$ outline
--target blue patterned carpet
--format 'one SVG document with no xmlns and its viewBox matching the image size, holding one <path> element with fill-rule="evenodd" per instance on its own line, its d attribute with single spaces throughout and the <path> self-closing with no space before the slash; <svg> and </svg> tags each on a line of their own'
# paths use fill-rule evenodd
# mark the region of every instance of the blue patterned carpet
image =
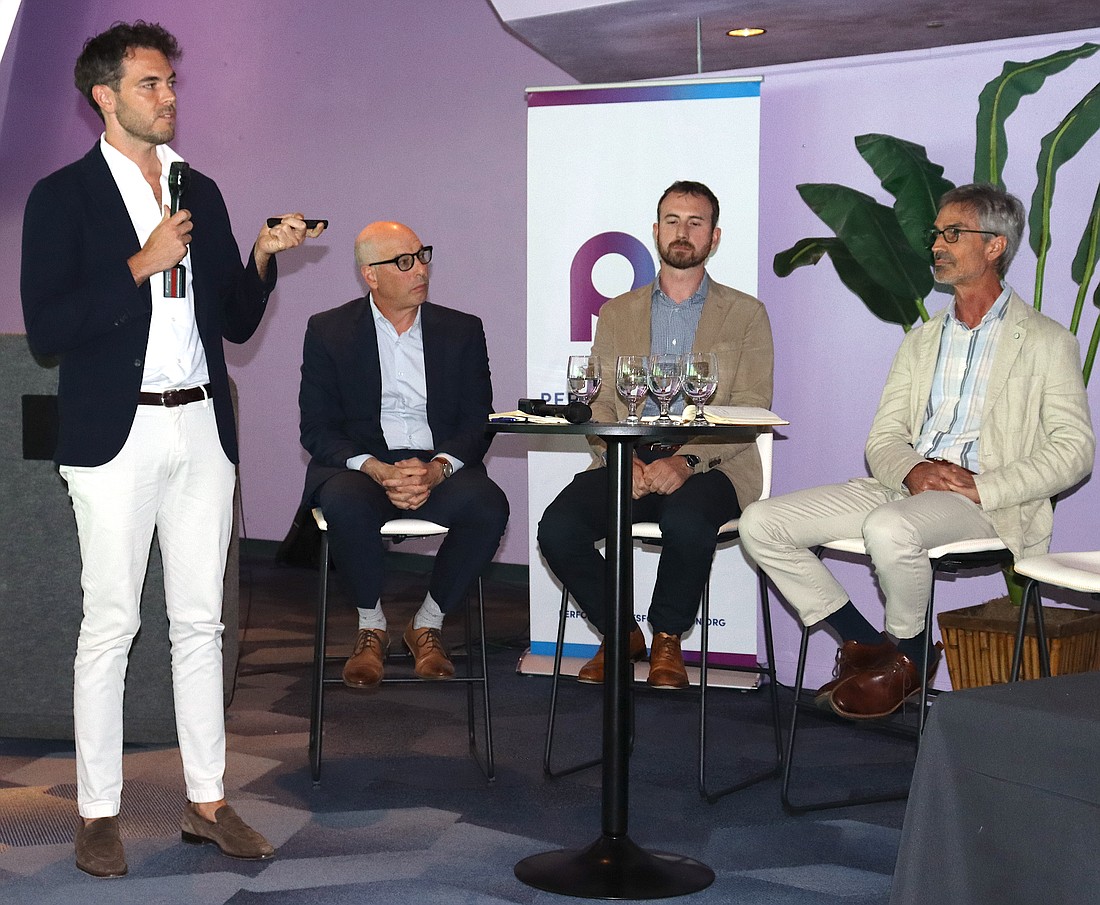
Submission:
<svg viewBox="0 0 1100 905">
<path fill-rule="evenodd" d="M 122 880 L 94 880 L 75 869 L 71 842 L 76 824 L 72 743 L 0 738 L 0 904 L 7 905 L 194 903 L 198 905 L 311 905 L 315 903 L 549 903 L 568 899 L 521 884 L 512 873 L 516 861 L 547 850 L 584 848 L 600 835 L 600 773 L 598 768 L 558 779 L 543 778 L 541 762 L 549 679 L 516 675 L 517 658 L 526 644 L 526 589 L 499 583 L 487 586 L 497 780 L 489 785 L 467 753 L 464 694 L 454 685 L 391 686 L 368 694 L 336 688 L 329 691 L 322 784 L 313 788 L 307 765 L 308 685 L 314 573 L 247 559 L 241 585 L 248 599 L 238 684 L 229 715 L 229 798 L 240 813 L 278 847 L 277 859 L 261 864 L 231 861 L 209 846 L 186 846 L 178 838 L 183 783 L 177 753 L 171 746 L 128 746 L 121 826 L 131 873 Z M 715 884 L 688 897 L 697 903 L 878 905 L 887 902 L 905 804 L 895 802 L 791 817 L 779 806 L 779 780 L 769 780 L 708 805 L 695 792 L 697 703 L 686 694 L 638 694 L 637 735 L 631 764 L 630 835 L 640 846 L 696 858 L 715 870 Z M 852 785 L 895 786 L 909 781 L 913 745 L 811 716 L 800 739 L 800 795 L 843 795 Z M 720 691 L 712 694 L 711 767 L 718 773 L 758 769 L 772 751 L 767 694 Z M 563 687 L 559 726 L 562 756 L 596 754 L 599 746 L 600 691 L 571 683 Z M 424 592 L 422 575 L 396 573 L 386 613 L 396 634 Z M 352 617 L 335 598 L 331 650 L 341 652 L 352 642 Z"/>
</svg>

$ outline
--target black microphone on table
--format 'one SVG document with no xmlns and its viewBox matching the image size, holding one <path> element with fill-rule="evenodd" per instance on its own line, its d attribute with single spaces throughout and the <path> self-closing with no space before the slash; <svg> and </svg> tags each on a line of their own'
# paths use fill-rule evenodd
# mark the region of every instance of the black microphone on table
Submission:
<svg viewBox="0 0 1100 905">
<path fill-rule="evenodd" d="M 168 184 L 170 200 L 170 215 L 175 215 L 180 210 L 182 198 L 188 185 L 190 168 L 188 163 L 181 161 L 175 161 L 170 164 L 168 179 Z M 183 298 L 186 294 L 186 267 L 181 263 L 164 272 L 164 288 L 163 295 L 172 298 Z"/>
<path fill-rule="evenodd" d="M 588 404 L 572 401 L 565 405 L 557 405 L 548 403 L 540 399 L 519 399 L 518 404 L 518 409 L 525 414 L 540 416 L 556 416 L 565 418 L 567 422 L 575 424 L 586 423 L 592 419 L 592 411 Z"/>
</svg>

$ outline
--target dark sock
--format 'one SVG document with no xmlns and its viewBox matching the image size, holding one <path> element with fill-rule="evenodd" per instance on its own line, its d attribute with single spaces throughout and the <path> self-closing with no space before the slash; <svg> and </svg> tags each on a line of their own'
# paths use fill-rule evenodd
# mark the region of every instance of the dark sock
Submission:
<svg viewBox="0 0 1100 905">
<path fill-rule="evenodd" d="M 855 641 L 862 644 L 881 644 L 884 640 L 881 632 L 873 627 L 850 600 L 840 609 L 825 618 L 825 622 L 838 633 L 842 641 Z"/>
<path fill-rule="evenodd" d="M 922 631 L 918 635 L 908 639 L 898 639 L 897 644 L 899 651 L 909 658 L 913 663 L 919 665 L 922 661 L 927 640 L 926 632 Z M 930 662 L 934 662 L 935 652 L 933 652 Z"/>
</svg>

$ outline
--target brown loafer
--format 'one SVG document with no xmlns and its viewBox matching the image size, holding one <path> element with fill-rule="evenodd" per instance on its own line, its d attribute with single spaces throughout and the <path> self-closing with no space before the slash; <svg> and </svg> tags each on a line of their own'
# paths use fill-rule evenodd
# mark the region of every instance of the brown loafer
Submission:
<svg viewBox="0 0 1100 905">
<path fill-rule="evenodd" d="M 414 671 L 418 677 L 428 680 L 445 680 L 454 676 L 454 665 L 442 641 L 440 630 L 427 627 L 416 630 L 411 622 L 403 635 L 403 641 L 414 658 Z"/>
<path fill-rule="evenodd" d="M 95 819 L 88 823 L 80 822 L 75 839 L 76 867 L 93 877 L 106 878 L 120 877 L 127 874 L 128 869 L 121 840 L 117 815 Z"/>
<path fill-rule="evenodd" d="M 578 682 L 589 684 L 603 684 L 605 677 L 605 646 L 602 641 L 596 653 L 579 671 L 577 677 Z M 632 662 L 644 660 L 646 656 L 646 647 L 644 635 L 640 628 L 635 627 L 629 634 L 629 658 Z"/>
<path fill-rule="evenodd" d="M 656 631 L 653 640 L 650 658 L 650 671 L 647 683 L 650 687 L 666 689 L 680 689 L 689 687 L 689 681 L 682 655 L 680 636 Z"/>
<path fill-rule="evenodd" d="M 834 678 L 815 692 L 814 699 L 815 705 L 823 709 L 830 709 L 832 694 L 839 685 L 862 670 L 874 668 L 884 665 L 897 650 L 896 645 L 886 639 L 880 644 L 867 644 L 854 641 L 847 641 L 837 650 L 836 661 L 833 672 Z"/>
<path fill-rule="evenodd" d="M 840 716 L 854 720 L 883 718 L 897 711 L 907 699 L 919 695 L 921 687 L 920 668 L 907 656 L 898 650 L 884 665 L 857 673 L 835 689 L 832 695 L 831 704 L 833 711 Z M 929 680 L 934 675 L 939 661 L 939 655 L 942 645 L 937 643 L 932 662 L 929 668 Z"/>
<path fill-rule="evenodd" d="M 181 822 L 181 837 L 184 843 L 197 845 L 211 843 L 216 845 L 222 853 L 230 857 L 243 860 L 266 860 L 274 857 L 274 849 L 264 837 L 246 824 L 229 805 L 223 805 L 215 812 L 215 822 L 210 822 L 198 812 L 190 801 L 185 808 Z"/>
<path fill-rule="evenodd" d="M 342 674 L 343 681 L 346 686 L 354 688 L 369 688 L 379 685 L 383 676 L 383 664 L 388 652 L 389 644 L 388 632 L 380 629 L 360 629 L 352 655 L 345 663 Z"/>
</svg>

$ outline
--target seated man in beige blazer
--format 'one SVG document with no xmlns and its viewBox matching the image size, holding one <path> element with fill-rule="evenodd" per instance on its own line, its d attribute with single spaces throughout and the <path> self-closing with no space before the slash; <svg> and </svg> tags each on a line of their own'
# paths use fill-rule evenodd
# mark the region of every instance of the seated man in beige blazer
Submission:
<svg viewBox="0 0 1100 905">
<path fill-rule="evenodd" d="M 661 263 L 656 282 L 608 301 L 600 310 L 592 353 L 599 356 L 606 370 L 613 369 L 618 356 L 704 351 L 717 354 L 719 382 L 712 404 L 771 407 L 773 347 L 767 310 L 753 297 L 710 280 L 704 267 L 720 240 L 718 199 L 702 182 L 679 181 L 668 188 L 659 200 L 653 233 Z M 688 686 L 679 637 L 693 625 L 716 545 L 718 528 L 763 492 L 761 462 L 754 443 L 723 444 L 696 437 L 681 445 L 642 444 L 637 450 L 632 471 L 633 520 L 660 522 L 664 542 L 648 618 L 654 635 L 648 683 L 656 688 L 679 688 Z M 607 535 L 607 470 L 602 461 L 603 442 L 594 442 L 594 466 L 576 476 L 547 509 L 539 525 L 538 542 L 547 562 L 601 635 L 609 629 L 604 603 L 605 561 L 593 545 Z M 615 422 L 626 418 L 627 408 L 609 380 L 592 405 L 594 421 Z M 604 648 L 601 644 L 594 658 L 579 671 L 579 682 L 603 683 Z M 632 659 L 645 658 L 645 637 L 632 619 L 629 645 Z"/>
<path fill-rule="evenodd" d="M 1092 469 L 1095 443 L 1081 371 L 1079 345 L 1072 334 L 1028 305 L 1002 280 L 1023 236 L 1024 208 L 1016 197 L 989 185 L 966 185 L 945 193 L 929 239 L 936 281 L 954 288 L 954 304 L 906 336 L 892 365 L 865 449 L 872 477 L 796 492 L 753 504 L 745 510 L 740 525 L 742 544 L 808 626 L 823 620 L 842 638 L 834 678 L 817 692 L 817 703 L 853 720 L 876 718 L 892 713 L 921 688 L 919 667 L 927 643 L 924 619 L 932 578 L 927 550 L 945 543 L 998 536 L 1016 557 L 1045 553 L 1053 533 L 1051 497 L 1082 480 Z M 811 549 L 829 540 L 861 536 L 864 540 L 885 598 L 885 627 L 896 643 L 872 627 Z"/>
</svg>

